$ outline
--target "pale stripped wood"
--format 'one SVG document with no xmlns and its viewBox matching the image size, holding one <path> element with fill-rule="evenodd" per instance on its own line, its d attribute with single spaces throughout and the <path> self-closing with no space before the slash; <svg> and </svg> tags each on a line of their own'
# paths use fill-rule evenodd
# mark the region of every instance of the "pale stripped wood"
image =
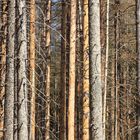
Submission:
<svg viewBox="0 0 140 140">
<path fill-rule="evenodd" d="M 89 140 L 89 112 L 90 114 L 89 105 L 89 39 L 88 34 L 89 30 L 88 23 L 89 22 L 88 19 L 88 0 L 84 0 L 83 7 L 83 16 L 84 14 L 83 19 L 83 130 L 82 128 L 83 134 L 83 140 Z"/>
<path fill-rule="evenodd" d="M 71 0 L 71 4 L 70 6 L 71 10 L 70 25 L 70 54 L 69 71 L 69 98 L 68 115 L 68 140 L 74 140 L 74 132 L 75 128 L 74 126 L 75 118 L 74 113 L 75 115 L 75 66 L 76 50 L 76 9 L 77 1 L 75 0 Z"/>
<path fill-rule="evenodd" d="M 30 81 L 31 93 L 30 97 L 31 95 L 31 107 L 30 122 L 30 138 L 31 140 L 35 140 L 35 96 L 36 92 L 35 87 L 35 0 L 30 0 L 30 59 L 29 57 L 30 61 Z"/>
</svg>

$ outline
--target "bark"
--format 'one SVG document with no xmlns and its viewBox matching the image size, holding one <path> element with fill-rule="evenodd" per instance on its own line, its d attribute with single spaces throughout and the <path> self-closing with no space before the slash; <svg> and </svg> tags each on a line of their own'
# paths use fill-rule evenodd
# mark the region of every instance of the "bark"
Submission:
<svg viewBox="0 0 140 140">
<path fill-rule="evenodd" d="M 102 97 L 101 78 L 101 53 L 100 34 L 100 4 L 99 0 L 89 0 L 89 56 L 90 68 L 89 66 L 90 74 L 90 113 L 90 139 L 98 140 L 102 140 L 103 139 L 103 135 L 102 118 Z"/>
<path fill-rule="evenodd" d="M 76 111 L 77 117 L 76 115 L 77 121 L 77 128 L 76 126 L 77 133 L 75 135 L 76 137 L 74 138 L 78 140 L 82 139 L 83 134 L 82 129 L 83 122 L 82 121 L 83 116 L 82 112 L 83 108 L 83 102 L 82 104 L 83 100 L 83 93 L 82 95 L 83 91 L 83 4 L 82 0 L 79 0 L 77 4 L 77 38 L 78 38 L 76 46 L 77 46 L 76 50 L 77 54 L 76 63 L 76 94 L 77 92 L 76 97 L 76 103 L 77 101 L 75 108 L 77 108 Z"/>
<path fill-rule="evenodd" d="M 119 36 L 120 38 L 119 31 L 119 9 L 118 11 L 119 7 L 119 0 L 115 0 L 115 4 L 117 8 L 115 9 L 117 9 L 115 13 L 115 19 L 114 23 L 115 27 L 115 128 L 114 139 L 117 140 L 118 138 L 118 107 L 119 109 L 118 104 L 118 81 L 119 83 L 118 78 L 118 51 L 120 43 L 119 42 Z"/>
<path fill-rule="evenodd" d="M 1 58 L 0 73 L 1 78 L 0 81 L 0 117 L 1 115 L 0 120 L 0 129 L 3 130 L 3 124 L 4 108 L 3 102 L 5 91 L 5 78 L 6 72 L 5 74 L 6 67 L 5 69 L 6 65 L 6 43 L 7 39 L 6 41 L 7 29 L 7 2 L 8 1 L 4 0 L 2 1 L 1 2 L 1 6 L 2 12 L 1 17 L 2 15 L 1 20 L 1 27 L 0 27 L 2 32 L 1 37 L 1 44 L 0 42 L 1 48 L 1 54 L 2 54 Z M 0 132 L 0 138 L 4 137 L 3 136 L 3 132 Z"/>
<path fill-rule="evenodd" d="M 67 43 L 66 36 L 66 25 L 67 15 L 66 8 L 67 8 L 66 4 L 66 0 L 63 0 L 62 3 L 62 10 L 61 25 L 62 34 L 61 43 L 61 84 L 60 99 L 60 113 L 59 117 L 60 115 L 59 121 L 60 119 L 60 128 L 59 126 L 60 134 L 60 138 L 61 140 L 65 140 L 66 138 L 66 47 Z"/>
<path fill-rule="evenodd" d="M 35 87 L 36 89 L 35 84 L 35 0 L 30 0 L 30 80 L 31 84 L 30 82 L 31 86 L 31 107 L 30 122 L 30 138 L 31 140 L 35 140 L 35 96 L 36 92 Z"/>
<path fill-rule="evenodd" d="M 24 0 L 17 0 L 18 19 L 18 26 L 17 24 L 18 30 L 18 94 L 17 92 L 18 96 L 18 140 L 28 140 L 28 115 L 27 100 L 27 96 L 28 92 L 27 87 L 27 36 L 26 31 L 27 27 L 26 22 L 26 1 Z"/>
<path fill-rule="evenodd" d="M 7 68 L 6 79 L 5 96 L 4 114 L 4 140 L 13 140 L 14 128 L 14 54 L 15 36 L 15 1 L 13 0 L 9 0 L 8 5 L 8 24 L 7 33 L 8 31 L 7 40 L 8 38 L 7 44 L 6 55 L 7 53 L 6 62 L 6 70 Z"/>
<path fill-rule="evenodd" d="M 127 79 L 128 67 L 129 66 L 125 65 L 126 68 L 123 68 L 123 72 L 124 70 L 123 74 L 123 78 L 124 90 L 123 88 L 124 94 L 124 99 L 126 106 L 125 105 L 122 112 L 124 113 L 123 116 L 123 123 L 124 121 L 123 125 L 124 129 L 123 127 L 124 131 L 123 129 L 124 133 L 123 134 L 123 139 L 125 139 L 126 138 L 127 140 L 127 135 L 125 136 L 126 131 L 127 133 L 127 127 L 125 126 L 129 125 L 127 123 L 127 110 L 128 112 L 127 108 L 128 104 L 127 103 L 127 93 L 128 95 L 127 88 L 128 88 L 127 83 Z"/>
<path fill-rule="evenodd" d="M 69 44 L 70 46 L 70 5 L 71 4 L 67 5 L 69 10 L 66 12 L 68 12 L 67 15 L 67 26 L 66 27 L 67 31 L 67 35 L 66 36 L 68 44 L 67 43 L 66 50 L 66 93 L 68 96 L 69 92 L 69 63 L 70 59 L 69 61 L 70 55 L 69 56 L 70 52 L 69 50 L 70 50 Z M 68 99 L 69 101 L 69 95 L 66 99 L 66 107 L 67 105 L 66 110 L 66 122 L 68 122 L 68 101 L 69 103 Z M 68 139 L 68 123 L 66 125 L 66 130 L 67 128 L 66 133 L 66 139 Z M 70 0 L 67 1 L 69 2 Z"/>
<path fill-rule="evenodd" d="M 114 106 L 115 101 L 114 103 L 115 93 L 115 89 L 114 91 L 115 87 L 115 74 L 114 76 L 115 72 L 115 58 L 114 47 L 112 50 L 112 55 L 113 53 L 112 57 L 112 61 L 113 59 L 111 66 L 112 71 L 111 76 L 112 81 L 111 86 L 111 140 L 114 140 L 114 129 L 115 131 L 114 127 L 115 125 L 114 120 L 114 116 L 115 110 L 114 112 L 115 104 Z"/>
<path fill-rule="evenodd" d="M 105 81 L 104 85 L 105 83 L 104 88 L 104 97 L 103 112 L 103 139 L 105 140 L 106 132 L 105 134 L 106 126 L 106 104 L 107 90 L 107 85 L 108 71 L 108 55 L 109 51 L 108 53 L 109 49 L 109 0 L 107 0 L 107 4 L 106 17 L 106 53 L 105 68 Z"/>
<path fill-rule="evenodd" d="M 137 2 L 136 5 L 137 5 L 136 10 L 137 24 L 137 43 L 138 57 L 138 82 L 137 80 L 138 84 L 138 97 L 140 97 L 140 0 L 135 1 Z M 137 131 L 138 133 L 138 140 L 140 140 L 140 106 L 138 102 L 138 125 L 137 123 L 138 127 Z"/>
<path fill-rule="evenodd" d="M 47 58 L 47 63 L 46 78 L 46 100 L 47 98 L 46 107 L 46 114 L 45 112 L 46 118 L 46 126 L 45 139 L 48 140 L 50 139 L 50 132 L 49 134 L 50 130 L 50 41 L 51 39 L 50 26 L 51 10 L 51 0 L 48 0 L 47 3 L 46 19 L 46 25 L 47 23 L 46 28 L 46 42 Z"/>
<path fill-rule="evenodd" d="M 18 56 L 17 58 L 18 54 L 18 45 L 15 45 L 15 48 L 14 53 L 15 57 L 14 61 L 15 59 L 14 66 L 15 67 L 14 74 L 14 88 L 15 86 L 14 91 L 15 92 L 14 95 L 15 93 L 14 98 L 14 103 L 15 101 L 14 106 L 14 140 L 17 140 L 18 130 L 18 123 L 17 119 L 18 109 Z M 17 41 L 18 35 L 18 22 L 16 19 L 15 25 L 16 23 L 15 30 L 16 33 L 15 34 L 15 44 L 18 44 L 18 39 Z M 18 16 L 18 12 L 16 9 L 15 15 L 16 17 Z M 17 6 L 17 1 L 16 3 L 16 8 Z"/>
<path fill-rule="evenodd" d="M 75 72 L 76 68 L 75 68 L 76 52 L 76 13 L 77 1 L 75 0 L 71 0 L 71 4 L 70 7 L 71 11 L 70 24 L 70 51 L 69 68 L 69 98 L 68 115 L 68 140 L 74 140 L 74 131 L 75 115 L 74 116 L 75 112 Z"/>
<path fill-rule="evenodd" d="M 88 34 L 89 30 L 88 23 L 88 0 L 84 0 L 83 5 L 83 10 L 84 14 L 83 19 L 83 128 L 82 126 L 83 130 L 82 130 L 83 132 L 83 140 L 88 140 L 89 138 L 89 39 Z"/>
</svg>

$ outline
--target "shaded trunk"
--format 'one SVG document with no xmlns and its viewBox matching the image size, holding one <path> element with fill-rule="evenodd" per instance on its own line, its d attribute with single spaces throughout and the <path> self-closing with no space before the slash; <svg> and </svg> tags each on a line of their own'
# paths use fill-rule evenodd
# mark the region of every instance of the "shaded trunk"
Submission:
<svg viewBox="0 0 140 140">
<path fill-rule="evenodd" d="M 115 19 L 114 23 L 115 29 L 115 128 L 114 139 L 117 140 L 118 140 L 118 127 L 119 129 L 118 124 L 118 81 L 119 83 L 118 78 L 118 51 L 120 43 L 119 42 L 119 36 L 120 38 L 119 33 L 119 9 L 118 11 L 119 7 L 119 2 L 120 4 L 119 0 L 115 0 L 115 4 L 117 8 L 116 12 L 115 13 Z"/>
<path fill-rule="evenodd" d="M 83 89 L 83 80 L 82 82 L 83 78 L 83 4 L 82 0 L 78 0 L 77 3 L 77 38 L 78 38 L 76 46 L 77 46 L 76 51 L 77 56 L 76 61 L 76 104 L 75 108 L 77 116 L 75 116 L 77 119 L 77 123 L 75 124 L 77 124 L 76 128 L 77 132 L 75 135 L 76 137 L 74 138 L 78 140 L 82 139 L 83 134 L 82 129 L 82 124 L 83 124 L 82 120 L 83 116 L 82 112 L 83 108 L 83 102 L 82 104 L 83 100 L 82 97 L 84 96 L 82 95 Z"/>
<path fill-rule="evenodd" d="M 61 39 L 61 84 L 60 99 L 60 119 L 59 117 L 60 123 L 59 129 L 60 133 L 60 138 L 61 140 L 65 140 L 66 138 L 66 47 L 67 43 L 66 36 L 66 25 L 67 15 L 66 8 L 67 10 L 66 0 L 63 0 L 62 3 L 62 10 L 61 25 L 62 38 Z"/>
<path fill-rule="evenodd" d="M 47 61 L 46 76 L 46 114 L 45 112 L 46 118 L 46 126 L 45 139 L 48 140 L 50 139 L 50 56 L 51 58 L 50 53 L 50 43 L 51 39 L 50 26 L 51 10 L 51 0 L 48 0 L 47 3 L 46 19 L 46 45 L 47 55 L 46 53 L 47 57 Z"/>
<path fill-rule="evenodd" d="M 140 97 L 140 0 L 135 1 L 138 3 L 136 3 L 137 7 L 136 6 L 137 10 L 136 8 L 137 20 L 137 43 L 138 57 L 138 71 L 137 69 L 138 73 L 138 82 L 137 80 L 138 84 L 137 82 L 138 86 L 138 97 Z M 138 127 L 137 131 L 138 133 L 138 140 L 140 140 L 140 106 L 138 102 L 138 125 L 137 123 Z"/>
<path fill-rule="evenodd" d="M 8 1 L 4 0 L 2 1 L 1 2 L 1 6 L 2 12 L 1 17 L 2 15 L 1 20 L 1 30 L 2 28 L 1 41 L 0 45 L 1 47 L 1 55 L 2 53 L 1 58 L 0 73 L 0 78 L 1 76 L 0 81 L 0 130 L 3 130 L 3 124 L 4 108 L 3 102 L 5 91 L 5 78 L 6 72 L 5 74 L 6 66 L 6 45 L 7 39 L 6 41 L 7 29 L 7 2 Z M 3 132 L 0 132 L 0 138 L 4 137 L 3 136 Z"/>
<path fill-rule="evenodd" d="M 114 127 L 115 129 L 115 121 L 114 117 L 115 113 L 114 115 L 115 111 L 114 112 L 115 104 L 115 100 L 114 102 L 115 96 L 115 89 L 114 91 L 115 87 L 115 57 L 114 48 L 112 48 L 112 55 L 113 53 L 112 58 L 113 62 L 112 60 L 111 71 L 112 69 L 111 77 L 112 81 L 111 88 L 111 140 L 114 140 L 114 135 L 115 131 Z"/>
</svg>

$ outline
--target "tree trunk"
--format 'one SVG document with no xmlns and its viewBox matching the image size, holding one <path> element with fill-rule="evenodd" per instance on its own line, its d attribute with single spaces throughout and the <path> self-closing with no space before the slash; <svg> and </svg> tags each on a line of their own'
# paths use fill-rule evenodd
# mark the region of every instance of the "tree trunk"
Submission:
<svg viewBox="0 0 140 140">
<path fill-rule="evenodd" d="M 83 116 L 82 112 L 83 108 L 83 94 L 82 96 L 83 90 L 83 4 L 82 0 L 78 0 L 77 5 L 77 38 L 78 38 L 76 46 L 77 46 L 76 49 L 77 54 L 76 63 L 76 103 L 74 103 L 78 105 L 75 105 L 76 112 L 77 116 L 76 115 L 77 121 L 77 125 L 76 129 L 77 131 L 75 135 L 76 136 L 75 139 L 80 140 L 81 140 L 83 136 L 82 125 L 83 127 L 83 122 L 82 120 Z"/>
<path fill-rule="evenodd" d="M 47 62 L 46 77 L 46 100 L 47 98 L 46 103 L 46 114 L 45 112 L 46 116 L 46 127 L 45 138 L 46 140 L 50 140 L 50 56 L 51 58 L 50 53 L 50 41 L 51 39 L 50 26 L 51 10 L 51 0 L 48 0 L 47 3 L 46 19 L 46 25 L 47 23 L 46 28 L 46 42 L 47 58 Z"/>
<path fill-rule="evenodd" d="M 119 13 L 118 8 L 119 10 L 118 6 L 119 8 L 119 0 L 115 0 L 115 4 L 117 8 L 116 12 L 115 13 L 115 19 L 114 23 L 115 29 L 115 127 L 114 140 L 118 140 L 118 51 L 120 43 L 119 42 L 119 36 L 120 38 L 119 33 Z"/>
<path fill-rule="evenodd" d="M 69 49 L 70 51 L 70 45 L 69 47 L 70 43 L 70 4 L 68 5 L 67 6 L 69 10 L 66 12 L 68 12 L 67 15 L 67 26 L 66 27 L 67 31 L 66 35 L 67 34 L 66 36 L 68 44 L 67 43 L 66 50 L 66 93 L 68 97 L 66 99 L 66 123 L 67 121 L 66 126 L 66 130 L 67 128 L 66 133 L 66 139 L 68 140 L 68 118 L 69 120 L 68 116 L 69 114 L 68 113 L 68 109 L 69 95 L 68 96 L 69 92 L 69 63 L 70 59 L 69 61 L 70 57 L 70 54 L 69 56 L 70 52 Z M 70 0 L 68 0 L 66 1 L 70 2 Z"/>
<path fill-rule="evenodd" d="M 137 10 L 136 8 L 137 19 L 137 43 L 138 57 L 138 97 L 140 97 L 140 0 L 135 1 L 138 3 L 136 3 L 137 7 L 136 6 Z M 137 129 L 138 135 L 138 140 L 140 140 L 140 106 L 138 102 L 138 125 L 137 123 L 138 127 L 138 131 Z"/>
<path fill-rule="evenodd" d="M 107 85 L 108 71 L 108 59 L 109 55 L 108 57 L 109 49 L 109 0 L 107 0 L 107 4 L 106 17 L 106 53 L 105 68 L 105 81 L 104 85 L 105 83 L 104 88 L 104 95 L 103 110 L 103 140 L 105 140 L 106 136 L 105 138 L 106 134 L 105 132 L 106 130 L 106 107 L 107 103 L 106 105 L 107 90 Z"/>
<path fill-rule="evenodd" d="M 76 51 L 76 14 L 77 0 L 71 0 L 71 4 L 70 7 L 71 11 L 70 24 L 70 53 L 69 70 L 69 98 L 68 115 L 68 140 L 74 140 L 74 135 L 75 137 L 74 133 L 75 127 L 74 129 L 75 123 L 74 125 L 75 121 L 74 122 L 75 118 L 75 114 L 74 116 L 75 112 L 75 72 L 76 68 L 75 67 Z"/>
<path fill-rule="evenodd" d="M 27 27 L 26 22 L 27 22 L 26 17 L 26 1 L 24 0 L 17 0 L 18 20 L 18 55 L 18 94 L 17 92 L 18 96 L 18 140 L 28 140 L 28 116 L 27 99 L 28 92 L 27 87 L 27 42 L 26 31 Z"/>
<path fill-rule="evenodd" d="M 15 2 L 14 0 L 10 0 L 8 4 L 8 36 L 7 36 L 8 38 L 6 54 L 7 54 L 6 61 L 6 70 L 7 68 L 6 79 L 5 96 L 4 116 L 4 140 L 13 140 L 14 128 L 14 54 L 15 36 Z"/>
<path fill-rule="evenodd" d="M 90 138 L 96 140 L 101 140 L 103 139 L 103 135 L 102 118 L 102 96 L 101 77 L 101 53 L 100 34 L 100 4 L 99 0 L 89 0 L 89 53 L 90 59 L 89 57 L 90 66 L 89 71 L 90 69 L 90 124 L 91 126 L 90 133 L 91 131 Z"/>
<path fill-rule="evenodd" d="M 60 138 L 61 140 L 65 140 L 66 138 L 66 47 L 67 43 L 66 36 L 66 25 L 67 15 L 66 8 L 67 8 L 66 4 L 66 0 L 63 0 L 62 3 L 62 10 L 61 25 L 62 34 L 61 43 L 61 84 L 60 99 L 60 113 L 59 117 L 60 115 L 59 121 L 60 119 L 60 130 L 59 128 L 60 134 Z"/>
<path fill-rule="evenodd" d="M 6 41 L 7 29 L 7 9 L 6 11 L 7 7 L 7 2 L 8 1 L 5 0 L 1 1 L 1 6 L 2 12 L 1 17 L 2 15 L 1 22 L 1 30 L 2 28 L 1 32 L 2 30 L 1 39 L 1 44 L 0 42 L 1 48 L 1 54 L 2 54 L 1 58 L 0 73 L 0 78 L 1 76 L 0 83 L 0 117 L 1 115 L 0 120 L 0 129 L 3 130 L 3 123 L 4 109 L 3 102 L 5 91 L 5 78 L 6 72 L 5 74 L 6 67 L 5 69 L 6 65 L 6 45 L 7 39 Z M 3 132 L 0 132 L 0 138 L 4 137 L 3 136 Z"/>
<path fill-rule="evenodd" d="M 82 126 L 83 130 L 82 130 L 83 132 L 83 140 L 88 140 L 89 138 L 89 112 L 90 114 L 89 107 L 89 39 L 88 34 L 89 30 L 88 23 L 88 0 L 84 0 L 83 5 L 83 13 L 84 11 L 83 16 L 84 14 L 83 19 L 83 128 Z"/>
<path fill-rule="evenodd" d="M 35 0 L 30 0 L 30 77 L 31 93 L 31 107 L 30 122 L 30 138 L 31 140 L 35 140 L 35 96 L 36 92 L 35 87 L 36 89 L 35 84 Z"/>
<path fill-rule="evenodd" d="M 116 89 L 115 84 L 115 52 L 114 54 L 115 49 L 113 47 L 112 49 L 112 58 L 111 71 L 112 71 L 111 74 L 112 83 L 111 84 L 111 140 L 114 140 L 114 132 L 115 128 L 114 130 L 115 125 L 115 121 L 114 117 L 115 109 L 114 111 L 115 105 L 115 100 L 114 102 L 115 94 L 115 87 Z"/>
</svg>

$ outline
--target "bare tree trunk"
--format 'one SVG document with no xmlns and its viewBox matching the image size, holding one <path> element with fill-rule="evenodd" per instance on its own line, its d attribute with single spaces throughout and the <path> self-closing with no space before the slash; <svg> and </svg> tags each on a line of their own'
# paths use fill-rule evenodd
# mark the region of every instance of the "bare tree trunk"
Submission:
<svg viewBox="0 0 140 140">
<path fill-rule="evenodd" d="M 27 27 L 26 22 L 26 1 L 24 0 L 17 0 L 18 20 L 18 55 L 18 94 L 17 92 L 18 96 L 18 140 L 28 140 L 28 116 L 27 99 L 27 92 L 28 94 L 27 85 L 27 50 L 27 42 L 26 31 Z"/>
<path fill-rule="evenodd" d="M 68 44 L 67 43 L 66 50 L 66 93 L 68 97 L 66 99 L 66 123 L 67 121 L 66 126 L 66 140 L 68 140 L 68 122 L 69 116 L 68 118 L 69 113 L 68 115 L 68 109 L 69 97 L 68 93 L 69 95 L 69 68 L 70 62 L 69 64 L 70 59 L 69 61 L 70 57 L 70 54 L 69 56 L 70 52 L 69 49 L 70 51 L 70 45 L 69 47 L 70 43 L 70 4 L 67 5 L 67 6 L 69 10 L 66 12 L 68 12 L 67 15 L 67 26 L 66 27 L 67 31 L 66 35 L 67 34 L 66 36 Z M 67 2 L 70 2 L 70 0 L 67 0 Z"/>
<path fill-rule="evenodd" d="M 14 130 L 14 55 L 15 37 L 15 1 L 13 0 L 9 0 L 8 5 L 8 29 L 8 33 L 7 37 L 8 39 L 6 51 L 7 56 L 6 59 L 6 70 L 7 68 L 6 79 L 5 96 L 4 114 L 4 140 L 13 140 Z"/>
<path fill-rule="evenodd" d="M 75 114 L 74 116 L 75 112 L 75 74 L 76 66 L 75 68 L 76 52 L 76 14 L 77 0 L 71 0 L 71 4 L 70 7 L 71 11 L 70 24 L 70 54 L 69 71 L 69 98 L 68 115 L 68 140 L 74 140 L 74 135 L 75 137 L 74 133 L 75 127 L 74 129 L 75 124 L 74 126 L 75 120 L 74 122 L 75 118 Z"/>
<path fill-rule="evenodd" d="M 83 3 L 83 13 L 84 11 L 83 16 L 84 14 L 83 19 L 83 128 L 82 126 L 83 130 L 82 130 L 83 132 L 83 140 L 88 140 L 89 138 L 89 112 L 90 114 L 89 107 L 89 39 L 88 34 L 89 30 L 88 21 L 88 0 L 84 0 Z"/>
<path fill-rule="evenodd" d="M 105 132 L 106 130 L 106 104 L 107 90 L 107 85 L 108 71 L 108 59 L 109 55 L 108 57 L 109 49 L 109 2 L 111 1 L 107 0 L 107 4 L 106 17 L 106 53 L 105 68 L 105 81 L 104 85 L 105 83 L 104 88 L 104 96 L 103 111 L 103 140 L 105 140 L 106 136 L 105 138 L 106 134 Z"/>
<path fill-rule="evenodd" d="M 83 108 L 83 93 L 82 95 L 83 91 L 83 0 L 78 0 L 77 11 L 78 15 L 77 13 L 77 39 L 78 37 L 76 52 L 77 52 L 76 67 L 77 65 L 76 80 L 77 83 L 76 87 L 76 91 L 77 95 L 76 94 L 77 105 L 74 107 L 77 107 L 77 135 L 76 133 L 77 137 L 74 139 L 81 140 L 83 136 L 82 125 L 83 127 L 83 120 L 82 122 L 83 116 L 82 112 Z"/>
<path fill-rule="evenodd" d="M 118 140 L 118 55 L 119 41 L 119 13 L 118 8 L 119 10 L 118 6 L 119 8 L 119 2 L 120 4 L 119 0 L 115 0 L 115 4 L 117 8 L 117 10 L 115 14 L 115 24 L 114 22 L 115 26 L 115 127 L 114 140 Z"/>
<path fill-rule="evenodd" d="M 1 38 L 1 44 L 0 42 L 1 48 L 1 54 L 2 54 L 1 58 L 0 73 L 0 78 L 1 76 L 0 83 L 0 129 L 3 130 L 3 124 L 4 108 L 3 102 L 5 91 L 5 78 L 6 72 L 5 74 L 6 66 L 6 45 L 7 39 L 6 41 L 7 29 L 7 9 L 6 11 L 7 7 L 7 2 L 6 0 L 2 0 L 1 3 L 2 14 L 0 15 L 2 16 L 1 21 L 1 27 L 2 31 Z M 3 136 L 3 132 L 0 132 L 0 138 L 4 137 Z"/>
<path fill-rule="evenodd" d="M 50 26 L 51 10 L 51 0 L 48 0 L 47 3 L 46 19 L 46 25 L 47 23 L 46 28 L 46 42 L 47 58 L 47 62 L 46 77 L 46 100 L 47 98 L 46 102 L 47 100 L 46 105 L 46 114 L 45 112 L 46 118 L 46 127 L 45 138 L 46 140 L 50 140 L 50 56 L 51 58 L 50 53 L 50 43 L 51 39 Z"/>
<path fill-rule="evenodd" d="M 115 89 L 114 91 L 115 87 L 115 57 L 114 48 L 112 48 L 112 63 L 111 67 L 112 73 L 111 72 L 112 77 L 111 75 L 112 82 L 111 87 L 111 140 L 114 140 L 114 129 L 115 131 L 114 126 L 115 128 L 114 115 L 115 111 L 114 110 L 115 106 L 114 102 L 115 104 L 114 100 L 115 96 Z"/>
<path fill-rule="evenodd" d="M 63 0 L 62 3 L 62 10 L 61 25 L 62 34 L 61 43 L 61 84 L 60 99 L 60 113 L 59 117 L 60 115 L 59 121 L 60 119 L 60 125 L 59 129 L 60 133 L 60 139 L 62 140 L 66 140 L 66 47 L 67 43 L 66 36 L 66 26 L 67 14 L 66 10 L 67 12 L 66 0 Z"/>
<path fill-rule="evenodd" d="M 15 33 L 16 31 L 15 35 L 15 43 L 16 44 L 15 46 L 14 55 L 15 55 L 14 62 L 15 60 L 14 64 L 14 68 L 15 66 L 14 71 L 14 103 L 15 101 L 14 106 L 14 140 L 17 140 L 18 132 L 18 119 L 17 121 L 18 117 L 17 119 L 18 115 L 17 117 L 18 112 L 18 39 L 17 41 L 18 36 L 18 32 L 17 31 L 18 31 L 17 26 L 18 28 L 18 22 L 16 19 L 15 24 Z M 18 10 L 16 10 L 15 13 L 15 17 L 19 16 L 18 15 Z M 17 0 L 16 2 L 16 8 L 17 6 Z"/>
<path fill-rule="evenodd" d="M 35 87 L 36 89 L 35 84 L 35 0 L 30 0 L 30 80 L 31 84 L 30 82 L 31 88 L 31 107 L 30 122 L 30 138 L 31 140 L 35 140 L 35 99 L 36 95 L 35 97 L 36 92 Z"/>
<path fill-rule="evenodd" d="M 137 17 L 137 43 L 138 57 L 138 97 L 140 97 L 140 0 L 135 1 L 138 3 L 136 3 L 137 7 L 136 11 Z M 137 123 L 138 127 L 137 131 L 138 133 L 138 140 L 140 140 L 140 106 L 138 102 L 138 125 Z"/>
<path fill-rule="evenodd" d="M 101 76 L 101 53 L 100 34 L 100 4 L 99 0 L 89 0 L 89 51 L 90 59 L 89 57 L 90 66 L 89 71 L 90 69 L 90 114 L 90 123 L 91 127 L 90 131 L 91 133 L 90 138 L 96 140 L 101 140 L 103 139 L 103 135 L 102 118 L 102 95 Z"/>
<path fill-rule="evenodd" d="M 124 91 L 124 101 L 126 105 L 126 107 L 125 105 L 122 112 L 125 113 L 121 115 L 123 115 L 123 123 L 124 121 L 123 126 L 124 127 L 123 130 L 124 128 L 123 132 L 124 130 L 123 135 L 123 139 L 127 139 L 127 135 L 124 133 L 127 133 L 127 124 L 128 126 L 127 121 L 127 111 L 128 113 L 127 105 L 128 107 L 127 100 L 127 96 L 128 92 L 126 91 L 128 91 L 127 80 L 128 66 L 126 65 L 124 66 L 127 68 L 123 68 L 124 73 L 123 71 L 123 77 Z"/>
</svg>

